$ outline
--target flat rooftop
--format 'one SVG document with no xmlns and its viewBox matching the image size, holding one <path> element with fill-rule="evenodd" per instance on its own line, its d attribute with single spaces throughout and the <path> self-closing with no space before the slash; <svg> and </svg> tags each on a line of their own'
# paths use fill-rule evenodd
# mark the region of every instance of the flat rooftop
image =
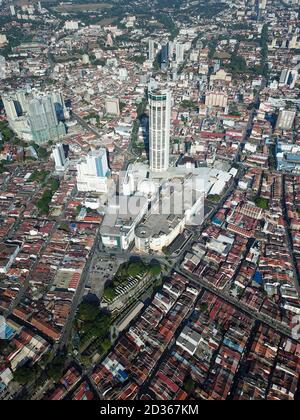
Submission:
<svg viewBox="0 0 300 420">
<path fill-rule="evenodd" d="M 146 205 L 148 201 L 144 196 L 136 195 L 131 197 L 123 196 L 116 197 L 121 201 L 115 205 L 110 205 L 107 210 L 100 230 L 102 235 L 106 236 L 107 235 L 119 235 L 122 231 L 125 232 L 130 230 L 135 222 L 137 217 L 139 217 L 141 211 Z"/>
<path fill-rule="evenodd" d="M 164 188 L 161 192 L 159 199 L 153 203 L 150 212 L 144 218 L 136 229 L 135 234 L 141 238 L 158 238 L 164 235 L 167 235 L 174 230 L 186 215 L 188 210 L 192 208 L 197 202 L 203 198 L 202 208 L 204 209 L 204 192 L 201 183 L 198 190 L 196 182 L 195 184 L 191 178 L 185 182 L 178 182 L 179 189 L 174 189 L 173 184 L 166 183 Z"/>
</svg>

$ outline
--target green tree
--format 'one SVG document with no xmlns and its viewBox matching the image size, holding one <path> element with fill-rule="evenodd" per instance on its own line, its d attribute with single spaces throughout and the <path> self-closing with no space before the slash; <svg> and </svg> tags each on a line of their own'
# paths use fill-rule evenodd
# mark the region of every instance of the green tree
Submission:
<svg viewBox="0 0 300 420">
<path fill-rule="evenodd" d="M 161 274 L 162 270 L 161 265 L 159 263 L 155 263 L 150 266 L 150 271 L 151 275 L 155 277 Z"/>
<path fill-rule="evenodd" d="M 95 305 L 87 303 L 82 303 L 79 308 L 77 315 L 77 318 L 83 321 L 95 321 L 99 313 L 99 307 Z"/>
<path fill-rule="evenodd" d="M 14 380 L 19 383 L 23 385 L 33 381 L 35 379 L 36 373 L 36 369 L 31 366 L 29 366 L 29 363 L 18 368 L 17 369 L 14 374 Z"/>
<path fill-rule="evenodd" d="M 59 354 L 61 355 L 57 355 L 47 367 L 47 373 L 49 377 L 55 381 L 59 380 L 63 374 L 65 364 L 66 356 L 65 354 Z"/>
<path fill-rule="evenodd" d="M 130 263 L 127 270 L 128 271 L 128 275 L 132 277 L 136 277 L 136 276 L 144 274 L 146 270 L 146 268 L 143 262 L 141 261 L 137 261 L 139 262 Z"/>
</svg>

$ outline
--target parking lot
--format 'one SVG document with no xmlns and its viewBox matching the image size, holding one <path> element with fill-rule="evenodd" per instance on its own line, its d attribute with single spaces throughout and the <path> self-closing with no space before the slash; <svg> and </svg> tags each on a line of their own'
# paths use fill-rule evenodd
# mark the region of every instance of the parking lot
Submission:
<svg viewBox="0 0 300 420">
<path fill-rule="evenodd" d="M 95 295 L 99 298 L 102 296 L 104 288 L 106 282 L 112 279 L 115 275 L 119 267 L 125 260 L 117 257 L 106 256 L 100 255 L 96 255 L 91 266 L 87 283 L 86 288 L 88 292 Z"/>
</svg>

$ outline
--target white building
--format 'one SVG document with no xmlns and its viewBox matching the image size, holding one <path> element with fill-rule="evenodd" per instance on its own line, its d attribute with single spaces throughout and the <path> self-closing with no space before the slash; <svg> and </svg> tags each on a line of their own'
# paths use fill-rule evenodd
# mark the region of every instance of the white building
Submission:
<svg viewBox="0 0 300 420">
<path fill-rule="evenodd" d="M 0 55 L 0 79 L 5 79 L 6 77 L 6 61 L 5 57 L 4 57 Z"/>
<path fill-rule="evenodd" d="M 65 24 L 65 29 L 68 30 L 78 30 L 79 28 L 79 23 L 76 21 L 66 21 Z"/>
<path fill-rule="evenodd" d="M 277 123 L 277 128 L 284 130 L 288 130 L 292 129 L 296 116 L 296 110 L 287 110 L 281 109 L 283 110 L 280 110 Z"/>
<path fill-rule="evenodd" d="M 63 144 L 57 144 L 54 150 L 53 151 L 53 156 L 55 163 L 55 170 L 58 172 L 64 172 L 68 165 L 69 161 L 66 157 L 64 146 Z"/>
<path fill-rule="evenodd" d="M 128 250 L 135 238 L 135 229 L 148 210 L 148 200 L 144 197 L 137 194 L 129 197 L 127 195 L 119 196 L 115 203 L 112 203 L 108 208 L 100 230 L 103 245 L 108 248 L 117 249 L 125 251 Z"/>
<path fill-rule="evenodd" d="M 86 65 L 90 63 L 89 55 L 88 54 L 84 54 L 82 57 L 82 61 L 84 65 L 85 64 Z"/>
<path fill-rule="evenodd" d="M 197 332 L 186 326 L 178 338 L 176 342 L 176 344 L 184 350 L 187 351 L 192 357 L 196 352 L 198 347 L 201 342 L 201 335 Z"/>
<path fill-rule="evenodd" d="M 102 148 L 91 152 L 77 164 L 77 187 L 78 191 L 85 192 L 108 193 L 108 181 L 109 169 L 108 164 L 107 153 L 106 149 Z"/>
<path fill-rule="evenodd" d="M 205 194 L 203 183 L 191 178 L 187 178 L 186 180 L 178 182 L 167 183 L 163 185 L 157 198 L 153 202 L 150 210 L 135 230 L 135 246 L 141 252 L 147 253 L 151 250 L 160 254 L 166 246 L 167 247 L 185 230 L 186 226 L 195 224 L 200 225 L 203 221 L 204 198 Z"/>
<path fill-rule="evenodd" d="M 2 46 L 8 43 L 8 41 L 6 35 L 0 34 L 0 46 Z"/>
<path fill-rule="evenodd" d="M 119 68 L 119 80 L 122 81 L 126 81 L 128 78 L 128 72 L 126 68 Z"/>
<path fill-rule="evenodd" d="M 183 63 L 184 59 L 185 48 L 185 44 L 180 43 L 176 43 L 176 51 L 175 49 L 176 57 L 176 63 L 179 64 Z"/>
<path fill-rule="evenodd" d="M 148 50 L 148 58 L 152 63 L 155 59 L 156 54 L 155 45 L 155 41 L 150 39 L 149 41 Z"/>
<path fill-rule="evenodd" d="M 289 69 L 283 69 L 281 73 L 279 84 L 282 86 L 285 85 L 287 85 L 289 81 L 291 73 L 291 70 Z"/>
<path fill-rule="evenodd" d="M 150 143 L 150 169 L 154 172 L 165 172 L 169 167 L 170 141 L 171 104 L 171 92 L 167 90 L 154 89 L 149 92 L 149 99 L 150 117 L 149 121 Z"/>
<path fill-rule="evenodd" d="M 105 102 L 106 113 L 112 115 L 119 116 L 120 114 L 120 106 L 119 99 L 117 98 L 107 98 Z"/>
</svg>

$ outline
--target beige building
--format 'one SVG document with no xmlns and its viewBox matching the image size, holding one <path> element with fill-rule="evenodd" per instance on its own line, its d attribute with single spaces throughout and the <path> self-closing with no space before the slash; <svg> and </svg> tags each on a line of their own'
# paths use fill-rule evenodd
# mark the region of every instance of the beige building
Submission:
<svg viewBox="0 0 300 420">
<path fill-rule="evenodd" d="M 224 92 L 220 92 L 208 91 L 206 94 L 205 103 L 206 107 L 215 107 L 226 108 L 228 104 L 228 95 Z"/>
<path fill-rule="evenodd" d="M 117 98 L 107 98 L 105 104 L 106 113 L 112 115 L 119 116 L 120 114 L 120 106 L 119 99 Z"/>
<path fill-rule="evenodd" d="M 232 80 L 232 76 L 223 69 L 219 69 L 215 74 L 210 77 L 210 84 L 212 85 L 216 82 L 221 82 L 230 83 Z"/>
<path fill-rule="evenodd" d="M 0 46 L 2 46 L 8 43 L 8 41 L 6 35 L 0 34 Z"/>
<path fill-rule="evenodd" d="M 296 115 L 296 110 L 286 110 L 282 109 L 284 110 L 280 110 L 277 123 L 277 128 L 284 130 L 292 130 Z"/>
</svg>

